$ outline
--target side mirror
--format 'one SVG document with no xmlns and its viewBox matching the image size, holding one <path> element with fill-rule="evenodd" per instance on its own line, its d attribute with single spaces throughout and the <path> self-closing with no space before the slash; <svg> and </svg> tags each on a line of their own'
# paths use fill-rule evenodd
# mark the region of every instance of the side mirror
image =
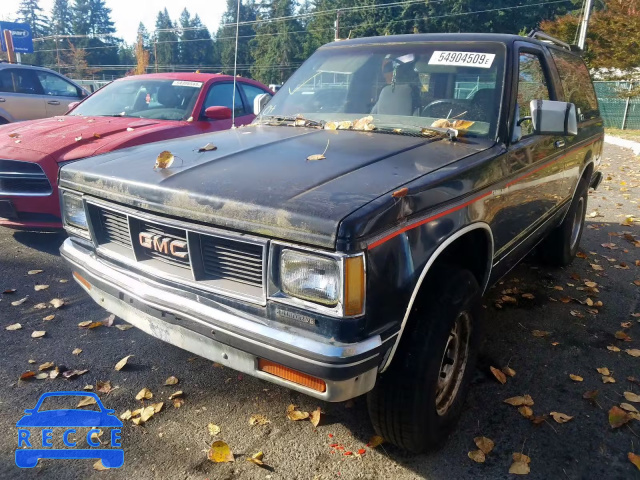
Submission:
<svg viewBox="0 0 640 480">
<path fill-rule="evenodd" d="M 230 108 L 222 106 L 212 106 L 205 109 L 205 117 L 214 120 L 220 120 L 231 119 L 232 115 L 232 112 Z"/>
<path fill-rule="evenodd" d="M 254 115 L 258 115 L 270 100 L 272 96 L 266 93 L 265 93 L 257 95 L 254 99 L 253 110 Z"/>
<path fill-rule="evenodd" d="M 574 104 L 560 101 L 542 100 L 532 100 L 530 103 L 530 108 L 533 126 L 535 134 L 573 136 L 578 134 L 576 108 Z"/>
</svg>

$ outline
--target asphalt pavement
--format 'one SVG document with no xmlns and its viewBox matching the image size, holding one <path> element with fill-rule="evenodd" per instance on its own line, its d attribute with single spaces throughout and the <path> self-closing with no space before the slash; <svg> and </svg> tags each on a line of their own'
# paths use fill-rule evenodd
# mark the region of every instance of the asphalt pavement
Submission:
<svg viewBox="0 0 640 480">
<path fill-rule="evenodd" d="M 608 423 L 608 410 L 625 401 L 624 391 L 640 394 L 640 384 L 626 380 L 630 375 L 640 379 L 640 361 L 623 350 L 640 348 L 640 317 L 640 287 L 632 282 L 640 279 L 640 250 L 624 232 L 640 240 L 640 223 L 623 224 L 627 215 L 640 216 L 640 159 L 627 150 L 606 145 L 603 163 L 605 182 L 589 199 L 587 227 L 582 240 L 582 255 L 569 268 L 553 269 L 541 266 L 532 254 L 488 293 L 486 300 L 486 341 L 466 407 L 456 431 L 436 453 L 413 456 L 385 443 L 375 449 L 366 446 L 374 433 L 368 419 L 365 398 L 331 405 L 227 369 L 150 337 L 136 329 L 118 330 L 119 318 L 112 327 L 80 328 L 78 323 L 103 321 L 109 315 L 90 300 L 75 282 L 57 252 L 64 235 L 0 230 L 0 290 L 17 289 L 0 297 L 0 478 L 84 479 L 89 478 L 138 479 L 411 479 L 514 478 L 509 472 L 513 453 L 520 452 L 531 457 L 529 479 L 640 479 L 640 471 L 626 458 L 629 452 L 640 454 L 640 421 L 634 420 L 614 430 Z M 165 402 L 162 409 L 141 426 L 125 420 L 122 435 L 125 463 L 119 470 L 95 471 L 92 460 L 43 460 L 32 470 L 17 469 L 13 457 L 18 441 L 16 423 L 45 391 L 78 390 L 109 380 L 113 390 L 99 395 L 104 405 L 119 414 L 142 405 L 134 396 L 146 386 L 154 395 L 144 403 Z M 88 372 L 73 378 L 18 379 L 26 372 L 47 363 Z M 534 416 L 548 415 L 536 425 L 503 400 L 525 394 L 532 396 Z M 236 458 L 234 463 L 213 463 L 207 459 L 207 449 L 216 440 L 226 441 Z M 496 444 L 481 465 L 467 457 L 477 435 L 491 438 Z M 317 429 L 308 421 L 290 421 L 286 411 L 290 403 L 309 413 L 320 406 L 323 412 Z M 490 367 L 510 367 L 517 373 L 501 385 L 490 373 Z M 263 451 L 266 469 L 245 460 L 247 456 Z M 168 396 L 181 389 L 184 402 L 177 409 Z M 553 420 L 550 412 L 561 412 L 574 418 L 561 424 Z M 604 383 L 596 369 L 606 367 L 615 383 Z M 248 419 L 259 413 L 270 423 L 251 426 Z M 134 355 L 120 372 L 113 366 L 126 355 Z M 57 297 L 66 303 L 57 310 L 48 303 Z M 595 400 L 583 400 L 584 392 L 598 390 Z M 211 436 L 207 424 L 218 425 L 221 433 Z M 631 341 L 615 339 L 616 332 L 625 332 Z M 178 378 L 176 385 L 164 385 L 170 375 Z M 9 331 L 5 327 L 20 322 L 22 329 Z M 44 337 L 31 338 L 33 331 L 45 331 Z M 35 291 L 34 285 L 50 285 L 45 290 Z M 568 375 L 582 376 L 583 381 L 573 381 Z M 29 295 L 22 305 L 11 304 Z M 30 269 L 43 271 L 29 276 Z M 595 305 L 584 304 L 589 297 Z"/>
</svg>

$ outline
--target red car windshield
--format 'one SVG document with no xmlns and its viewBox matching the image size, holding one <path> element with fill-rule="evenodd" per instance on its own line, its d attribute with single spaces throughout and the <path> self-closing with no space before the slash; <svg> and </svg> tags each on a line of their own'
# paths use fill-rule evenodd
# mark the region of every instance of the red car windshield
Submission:
<svg viewBox="0 0 640 480">
<path fill-rule="evenodd" d="M 192 115 L 192 111 L 204 83 L 202 82 L 177 80 L 145 79 L 127 79 L 109 84 L 88 98 L 74 109 L 69 115 L 90 116 L 110 116 L 144 118 L 163 120 L 186 120 Z"/>
</svg>

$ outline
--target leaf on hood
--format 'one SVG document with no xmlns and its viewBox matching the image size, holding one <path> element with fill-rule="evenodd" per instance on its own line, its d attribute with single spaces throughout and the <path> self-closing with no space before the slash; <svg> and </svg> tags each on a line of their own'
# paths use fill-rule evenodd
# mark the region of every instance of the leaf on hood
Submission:
<svg viewBox="0 0 640 480">
<path fill-rule="evenodd" d="M 374 130 L 375 126 L 372 124 L 373 120 L 373 116 L 369 116 L 363 117 L 354 121 L 353 124 L 353 130 L 363 131 L 367 131 Z"/>
<path fill-rule="evenodd" d="M 583 377 L 577 375 L 571 374 L 569 375 L 571 379 L 577 382 L 582 382 L 584 380 Z"/>
<path fill-rule="evenodd" d="M 19 137 L 20 134 L 16 132 L 13 132 L 8 134 L 9 138 L 15 138 Z"/>
<path fill-rule="evenodd" d="M 83 350 L 79 348 L 75 348 L 72 352 L 73 355 L 79 355 Z"/>
<path fill-rule="evenodd" d="M 567 415 L 563 413 L 557 412 L 553 411 L 555 412 L 550 412 L 550 414 L 554 420 L 558 423 L 565 423 L 573 419 L 575 417 Z"/>
<path fill-rule="evenodd" d="M 612 428 L 618 428 L 630 421 L 632 418 L 629 414 L 617 406 L 613 406 L 610 410 L 608 414 L 608 419 L 610 424 Z"/>
<path fill-rule="evenodd" d="M 630 462 L 638 468 L 639 471 L 640 469 L 640 456 L 635 454 L 631 452 L 628 453 L 628 458 Z"/>
<path fill-rule="evenodd" d="M 474 461 L 478 463 L 484 463 L 486 459 L 485 453 L 482 452 L 482 450 L 474 450 L 468 452 L 468 457 Z"/>
<path fill-rule="evenodd" d="M 611 373 L 607 367 L 601 367 L 596 369 L 599 374 L 607 376 L 611 375 Z"/>
<path fill-rule="evenodd" d="M 43 316 L 43 321 L 49 321 L 54 319 L 56 315 L 52 314 L 44 317 Z"/>
<path fill-rule="evenodd" d="M 46 332 L 47 331 L 41 331 L 35 330 L 37 331 L 33 331 L 31 335 L 32 338 L 40 338 L 45 336 Z"/>
<path fill-rule="evenodd" d="M 516 371 L 511 368 L 507 366 L 502 369 L 502 371 L 503 373 L 508 376 L 513 377 L 516 375 Z"/>
<path fill-rule="evenodd" d="M 35 376 L 36 375 L 35 372 L 31 371 L 28 371 L 24 373 L 19 377 L 19 380 L 25 380 Z"/>
<path fill-rule="evenodd" d="M 217 463 L 234 462 L 234 457 L 229 446 L 225 442 L 221 441 L 215 441 L 211 446 L 208 452 L 207 456 L 210 461 Z"/>
<path fill-rule="evenodd" d="M 97 381 L 96 386 L 96 390 L 99 392 L 107 394 L 113 389 L 111 385 L 110 381 Z"/>
<path fill-rule="evenodd" d="M 533 406 L 534 402 L 531 396 L 529 395 L 525 395 L 523 396 L 510 397 L 510 398 L 504 400 L 504 404 L 505 403 L 515 406 Z"/>
<path fill-rule="evenodd" d="M 92 321 L 88 320 L 90 321 L 85 321 L 78 323 L 78 327 L 83 328 L 85 328 L 91 325 Z"/>
<path fill-rule="evenodd" d="M 43 371 L 51 368 L 54 367 L 54 363 L 52 362 L 46 362 L 42 364 L 41 364 L 38 369 L 39 371 Z"/>
<path fill-rule="evenodd" d="M 545 337 L 551 334 L 551 332 L 547 331 L 536 330 L 532 330 L 532 335 L 535 337 Z"/>
<path fill-rule="evenodd" d="M 265 467 L 265 465 L 262 460 L 264 455 L 262 451 L 260 451 L 250 457 L 247 457 L 246 460 L 257 465 L 261 467 Z"/>
<path fill-rule="evenodd" d="M 54 298 L 49 302 L 55 309 L 59 309 L 60 308 L 65 304 L 64 300 L 58 298 Z"/>
<path fill-rule="evenodd" d="M 215 436 L 219 434 L 221 431 L 220 427 L 219 426 L 212 423 L 209 423 L 207 426 L 208 431 L 211 436 Z"/>
<path fill-rule="evenodd" d="M 495 443 L 490 439 L 486 437 L 482 436 L 480 437 L 476 437 L 474 438 L 474 442 L 479 449 L 486 455 L 492 451 L 495 445 Z"/>
<path fill-rule="evenodd" d="M 202 152 L 209 151 L 217 150 L 217 146 L 211 143 L 208 143 L 202 147 L 201 146 L 198 150 L 198 152 Z"/>
<path fill-rule="evenodd" d="M 629 355 L 635 357 L 640 357 L 640 349 L 626 349 L 625 352 Z"/>
<path fill-rule="evenodd" d="M 618 352 L 622 351 L 618 347 L 613 345 L 609 345 L 608 347 L 607 345 L 607 349 L 614 352 Z M 640 354 L 640 349 L 639 352 Z"/>
<path fill-rule="evenodd" d="M 317 409 L 311 412 L 310 416 L 309 418 L 314 427 L 317 427 L 320 421 L 321 417 L 321 408 L 317 406 Z"/>
<path fill-rule="evenodd" d="M 250 416 L 249 420 L 249 424 L 252 425 L 265 425 L 271 422 L 263 415 L 261 414 L 255 414 Z"/>
<path fill-rule="evenodd" d="M 155 413 L 159 413 L 162 409 L 164 405 L 164 402 L 159 402 L 151 405 L 152 408 L 153 406 L 154 412 Z"/>
<path fill-rule="evenodd" d="M 402 188 L 393 192 L 392 195 L 393 198 L 402 198 L 406 196 L 409 192 L 409 190 L 407 187 L 403 187 L 405 188 Z"/>
<path fill-rule="evenodd" d="M 80 135 L 76 137 L 75 136 L 75 141 L 78 142 L 82 140 L 83 139 L 82 134 Z"/>
<path fill-rule="evenodd" d="M 59 367 L 55 367 L 54 369 L 49 372 L 49 375 L 50 379 L 54 379 L 57 378 L 60 372 Z"/>
<path fill-rule="evenodd" d="M 383 437 L 378 435 L 373 435 L 375 436 L 372 436 L 367 444 L 367 447 L 371 448 L 375 448 L 385 442 Z"/>
<path fill-rule="evenodd" d="M 326 147 L 322 154 L 317 154 L 311 155 L 307 157 L 307 161 L 315 161 L 322 160 L 326 158 L 325 155 L 329 147 L 330 140 L 328 140 Z"/>
<path fill-rule="evenodd" d="M 133 355 L 128 355 L 119 361 L 114 367 L 116 371 L 120 371 L 126 365 L 128 361 Z"/>
<path fill-rule="evenodd" d="M 625 399 L 631 402 L 637 403 L 640 402 L 640 395 L 633 393 L 634 392 L 625 391 L 624 394 Z"/>
<path fill-rule="evenodd" d="M 101 135 L 97 133 L 93 133 L 93 138 L 100 139 L 101 137 Z"/>
<path fill-rule="evenodd" d="M 18 306 L 22 304 L 27 300 L 28 296 L 25 297 L 19 300 L 12 302 L 11 303 L 12 306 Z"/>
<path fill-rule="evenodd" d="M 23 326 L 19 323 L 14 323 L 16 324 L 12 324 L 6 327 L 5 326 L 5 330 L 11 331 L 15 331 L 21 329 L 22 327 Z"/>
<path fill-rule="evenodd" d="M 502 384 L 506 384 L 506 377 L 504 373 L 498 369 L 492 366 L 490 366 L 490 370 L 495 378 Z"/>
<path fill-rule="evenodd" d="M 78 404 L 77 407 L 82 407 L 96 404 L 97 403 L 95 398 L 91 396 L 86 396 L 88 397 L 84 397 Z"/>
<path fill-rule="evenodd" d="M 154 168 L 165 169 L 171 167 L 175 159 L 174 155 L 169 151 L 165 150 L 158 154 Z"/>
<path fill-rule="evenodd" d="M 145 387 L 136 394 L 136 400 L 140 400 L 149 399 L 153 398 L 153 394 L 149 389 Z"/>
<path fill-rule="evenodd" d="M 33 275 L 38 274 L 44 271 L 40 269 L 34 269 L 36 270 L 31 270 L 26 273 L 29 275 Z"/>
<path fill-rule="evenodd" d="M 166 385 L 168 386 L 177 384 L 179 382 L 178 378 L 174 376 L 171 376 L 167 378 L 164 385 Z"/>
</svg>

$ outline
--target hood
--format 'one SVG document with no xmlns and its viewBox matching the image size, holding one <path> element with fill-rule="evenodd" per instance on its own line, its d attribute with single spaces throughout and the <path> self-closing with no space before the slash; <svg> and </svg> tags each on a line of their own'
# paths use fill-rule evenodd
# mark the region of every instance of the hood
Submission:
<svg viewBox="0 0 640 480">
<path fill-rule="evenodd" d="M 33 160 L 33 155 L 29 152 L 37 152 L 43 155 L 49 155 L 58 162 L 63 162 L 87 157 L 114 149 L 125 142 L 129 142 L 143 135 L 165 129 L 171 129 L 181 126 L 182 122 L 161 120 L 119 117 L 89 117 L 68 115 L 10 124 L 0 127 L 0 151 L 12 150 L 12 159 L 23 160 Z M 20 155 L 23 149 L 25 155 Z"/>
<path fill-rule="evenodd" d="M 367 132 L 321 130 L 296 127 L 250 126 L 244 128 L 128 148 L 65 166 L 61 171 L 60 185 L 103 198 L 172 216 L 262 235 L 332 248 L 335 244 L 337 228 L 341 219 L 360 207 L 410 181 L 478 151 L 486 149 L 491 143 L 452 142 L 442 139 Z M 156 158 L 162 149 L 172 152 L 175 158 L 170 168 L 153 170 Z M 326 150 L 324 159 L 311 161 L 306 158 Z M 206 143 L 213 143 L 218 149 L 198 152 Z"/>
</svg>

